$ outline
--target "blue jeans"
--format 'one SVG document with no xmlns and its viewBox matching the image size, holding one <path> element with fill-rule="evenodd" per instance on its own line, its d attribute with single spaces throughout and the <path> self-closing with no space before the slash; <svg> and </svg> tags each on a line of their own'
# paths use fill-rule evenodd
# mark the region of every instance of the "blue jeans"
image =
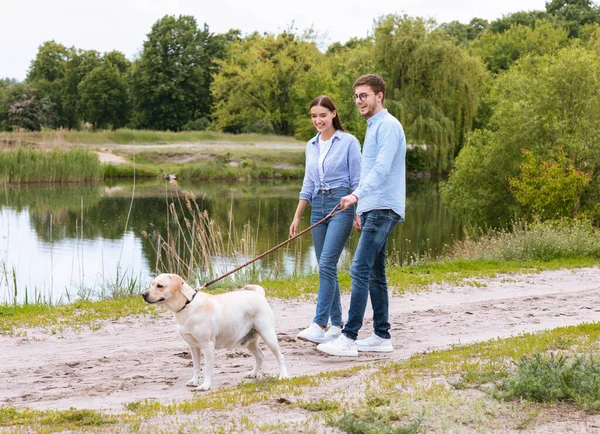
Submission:
<svg viewBox="0 0 600 434">
<path fill-rule="evenodd" d="M 348 320 L 342 332 L 349 338 L 356 341 L 359 331 L 362 326 L 368 298 L 370 297 L 373 311 L 374 333 L 381 338 L 390 339 L 390 325 L 388 321 L 388 309 L 389 305 L 387 284 L 385 272 L 386 251 L 387 239 L 398 222 L 403 221 L 402 217 L 390 210 L 373 210 L 361 215 L 361 234 L 353 260 L 350 271 L 352 283 L 352 290 Z"/>
<path fill-rule="evenodd" d="M 340 256 L 352 230 L 354 215 L 354 209 L 352 207 L 334 216 L 312 229 L 312 237 L 319 269 L 319 287 L 316 314 L 312 321 L 325 328 L 329 321 L 335 326 L 343 326 L 341 301 L 339 284 L 337 272 L 337 266 Z M 311 225 L 317 222 L 330 213 L 333 208 L 340 202 L 341 198 L 349 192 L 347 187 L 340 187 L 318 193 L 312 200 Z"/>
</svg>

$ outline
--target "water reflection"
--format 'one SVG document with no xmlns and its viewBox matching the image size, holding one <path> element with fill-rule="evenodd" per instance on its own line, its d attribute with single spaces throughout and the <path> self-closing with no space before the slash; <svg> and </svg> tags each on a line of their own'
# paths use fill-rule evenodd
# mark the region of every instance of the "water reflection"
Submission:
<svg viewBox="0 0 600 434">
<path fill-rule="evenodd" d="M 196 195 L 198 205 L 220 226 L 224 238 L 247 236 L 246 242 L 254 245 L 252 252 L 259 254 L 287 239 L 289 225 L 297 203 L 299 183 L 221 183 L 173 186 L 159 181 L 94 184 L 4 186 L 0 198 L 0 302 L 19 302 L 39 300 L 56 302 L 72 300 L 81 296 L 100 295 L 119 279 L 133 279 L 146 286 L 157 271 L 166 271 L 157 256 L 156 234 L 178 233 L 178 222 L 168 219 L 167 206 L 171 201 L 178 210 L 185 210 L 185 190 Z M 407 187 L 407 222 L 395 229 L 388 247 L 390 253 L 401 259 L 426 253 L 435 255 L 460 235 L 460 226 L 447 212 L 440 200 L 436 183 L 432 181 L 410 181 Z M 264 277 L 307 273 L 316 267 L 310 234 L 307 234 L 251 265 Z M 236 259 L 212 257 L 211 261 L 216 272 L 223 273 L 250 258 L 242 252 Z M 359 235 L 354 232 L 341 261 L 349 263 Z M 308 226 L 308 211 L 303 222 L 304 227 Z"/>
</svg>

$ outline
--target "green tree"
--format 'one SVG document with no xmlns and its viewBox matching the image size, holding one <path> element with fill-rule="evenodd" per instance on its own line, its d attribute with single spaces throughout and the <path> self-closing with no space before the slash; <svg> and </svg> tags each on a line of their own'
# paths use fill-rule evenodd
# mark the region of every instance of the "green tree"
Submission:
<svg viewBox="0 0 600 434">
<path fill-rule="evenodd" d="M 466 47 L 474 40 L 478 38 L 489 26 L 489 22 L 487 20 L 479 18 L 473 18 L 468 24 L 464 24 L 458 21 L 454 21 L 439 25 L 438 29 L 445 33 L 456 41 L 457 44 Z"/>
<path fill-rule="evenodd" d="M 522 150 L 523 156 L 519 175 L 509 179 L 510 189 L 516 199 L 529 214 L 540 218 L 544 220 L 575 216 L 579 209 L 582 194 L 591 180 L 591 175 L 576 168 L 571 160 L 567 158 L 562 149 L 558 149 L 556 159 L 548 160 L 536 158 L 531 151 Z"/>
<path fill-rule="evenodd" d="M 127 82 L 125 76 L 121 73 L 116 65 L 106 58 L 102 65 L 94 69 L 84 77 L 78 87 L 78 92 L 81 98 L 80 103 L 81 113 L 83 121 L 90 122 L 96 129 L 113 128 L 118 128 L 126 125 L 128 114 L 128 103 Z"/>
<path fill-rule="evenodd" d="M 94 50 L 83 50 L 72 47 L 70 58 L 66 66 L 65 75 L 61 83 L 62 101 L 62 112 L 61 125 L 70 128 L 78 128 L 82 118 L 80 111 L 80 97 L 78 88 L 83 79 L 93 70 L 102 64 L 102 58 L 100 53 Z"/>
<path fill-rule="evenodd" d="M 453 211 L 466 219 L 496 221 L 513 217 L 515 212 L 521 212 L 521 208 L 510 188 L 509 180 L 519 175 L 523 155 L 521 149 L 529 150 L 536 158 L 555 162 L 560 149 L 564 150 L 566 158 L 573 161 L 574 169 L 589 173 L 592 180 L 581 196 L 581 212 L 592 211 L 600 198 L 600 192 L 597 187 L 600 182 L 600 115 L 600 98 L 589 89 L 600 89 L 600 60 L 597 53 L 580 47 L 562 49 L 553 55 L 535 56 L 529 55 L 516 62 L 510 70 L 498 76 L 490 96 L 495 107 L 488 129 L 471 134 L 467 145 L 460 153 L 448 182 L 443 188 L 443 197 Z"/>
<path fill-rule="evenodd" d="M 49 127 L 55 127 L 66 123 L 63 113 L 63 96 L 62 88 L 67 68 L 67 65 L 71 58 L 72 52 L 63 45 L 52 40 L 45 42 L 39 46 L 35 57 L 32 61 L 25 81 L 37 89 L 37 94 L 36 98 L 47 98 L 52 102 L 55 112 L 55 124 Z"/>
<path fill-rule="evenodd" d="M 502 70 L 506 70 L 518 59 L 529 53 L 540 55 L 555 52 L 559 49 L 569 45 L 568 33 L 564 29 L 546 21 L 539 21 L 532 27 L 515 24 L 503 33 L 484 32 L 481 37 L 471 44 L 471 52 L 483 59 L 489 70 L 496 73 Z"/>
<path fill-rule="evenodd" d="M 317 48 L 315 43 L 303 40 L 292 33 L 285 32 L 276 36 L 268 34 L 261 36 L 255 33 L 242 40 L 230 43 L 227 58 L 220 62 L 220 72 L 216 75 L 211 89 L 215 99 L 214 116 L 217 127 L 228 131 L 239 132 L 258 123 L 269 123 L 276 134 L 289 135 L 294 134 L 297 117 L 308 117 L 308 105 L 311 99 L 327 90 L 331 83 L 328 64 L 324 61 L 325 57 Z"/>
<path fill-rule="evenodd" d="M 600 7 L 594 5 L 592 1 L 588 0 L 551 0 L 546 3 L 546 9 L 547 13 L 557 18 L 558 22 L 568 31 L 569 37 L 576 38 L 580 36 L 580 32 L 585 25 L 594 24 L 600 24 Z"/>
<path fill-rule="evenodd" d="M 154 24 L 143 49 L 141 57 L 133 66 L 132 89 L 136 123 L 139 127 L 163 130 L 180 130 L 186 122 L 210 115 L 211 102 L 210 85 L 217 67 L 215 60 L 224 55 L 226 36 L 216 36 L 210 33 L 206 23 L 201 31 L 198 27 L 195 18 L 191 16 L 165 16 Z"/>
<path fill-rule="evenodd" d="M 388 89 L 385 106 L 403 123 L 409 143 L 427 145 L 432 151 L 432 168 L 443 171 L 450 167 L 455 155 L 463 144 L 465 135 L 471 130 L 479 102 L 479 97 L 487 78 L 487 74 L 480 60 L 469 55 L 467 51 L 457 46 L 450 37 L 435 27 L 435 22 L 405 16 L 389 15 L 380 19 L 375 28 L 374 56 L 377 69 L 386 81 Z"/>
<path fill-rule="evenodd" d="M 508 14 L 498 19 L 491 22 L 488 29 L 491 33 L 500 34 L 505 32 L 515 25 L 519 25 L 534 28 L 536 22 L 540 20 L 547 20 L 550 18 L 548 13 L 546 11 L 535 10 L 531 11 L 520 11 Z"/>
</svg>

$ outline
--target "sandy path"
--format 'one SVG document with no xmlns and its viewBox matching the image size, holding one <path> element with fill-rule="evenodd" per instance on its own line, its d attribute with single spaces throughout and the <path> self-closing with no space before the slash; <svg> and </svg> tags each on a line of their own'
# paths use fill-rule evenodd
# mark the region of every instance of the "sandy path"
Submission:
<svg viewBox="0 0 600 434">
<path fill-rule="evenodd" d="M 391 298 L 390 312 L 395 351 L 391 355 L 361 354 L 357 359 L 329 357 L 318 352 L 312 344 L 296 340 L 294 336 L 304 326 L 309 324 L 314 313 L 314 302 L 271 300 L 277 323 L 277 329 L 290 374 L 294 376 L 344 368 L 384 359 L 401 359 L 426 350 L 443 348 L 453 344 L 466 343 L 516 335 L 520 333 L 600 320 L 600 268 L 551 271 L 533 275 L 512 275 L 486 280 L 486 287 L 477 287 L 468 285 L 449 287 L 435 286 L 430 292 Z M 83 408 L 121 410 L 123 404 L 146 399 L 181 400 L 191 398 L 191 392 L 184 384 L 192 375 L 191 361 L 180 356 L 187 348 L 175 330 L 171 315 L 165 312 L 158 318 L 124 318 L 118 321 L 102 323 L 100 330 L 65 331 L 54 334 L 38 330 L 27 330 L 27 338 L 0 336 L 1 359 L 0 370 L 0 404 L 39 409 Z M 213 388 L 235 385 L 251 367 L 252 359 L 241 350 L 218 350 Z M 263 346 L 265 353 L 265 373 L 275 374 L 277 370 L 274 358 Z M 371 334 L 371 324 L 368 320 L 361 331 L 361 338 Z M 349 305 L 348 296 L 343 299 L 344 310 Z"/>
</svg>

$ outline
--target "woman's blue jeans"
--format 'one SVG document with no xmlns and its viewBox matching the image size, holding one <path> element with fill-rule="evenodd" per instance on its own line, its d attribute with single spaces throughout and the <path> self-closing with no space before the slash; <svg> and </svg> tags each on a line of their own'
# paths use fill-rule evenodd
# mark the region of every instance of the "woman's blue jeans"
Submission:
<svg viewBox="0 0 600 434">
<path fill-rule="evenodd" d="M 350 274 L 352 282 L 352 290 L 348 320 L 342 332 L 349 338 L 356 341 L 359 331 L 362 326 L 368 298 L 370 297 L 373 311 L 374 334 L 382 338 L 390 339 L 388 316 L 389 300 L 385 269 L 387 239 L 398 222 L 404 220 L 392 210 L 373 210 L 361 215 L 361 235 L 355 252 L 350 270 Z"/>
<path fill-rule="evenodd" d="M 337 270 L 337 265 L 342 252 L 352 230 L 354 215 L 354 207 L 351 207 L 341 213 L 334 216 L 312 229 L 312 237 L 319 269 L 319 287 L 316 314 L 312 321 L 325 328 L 329 321 L 335 326 L 343 326 L 340 292 Z M 312 199 L 311 225 L 319 221 L 331 212 L 340 202 L 341 198 L 349 193 L 348 187 L 340 187 L 320 192 Z"/>
</svg>

